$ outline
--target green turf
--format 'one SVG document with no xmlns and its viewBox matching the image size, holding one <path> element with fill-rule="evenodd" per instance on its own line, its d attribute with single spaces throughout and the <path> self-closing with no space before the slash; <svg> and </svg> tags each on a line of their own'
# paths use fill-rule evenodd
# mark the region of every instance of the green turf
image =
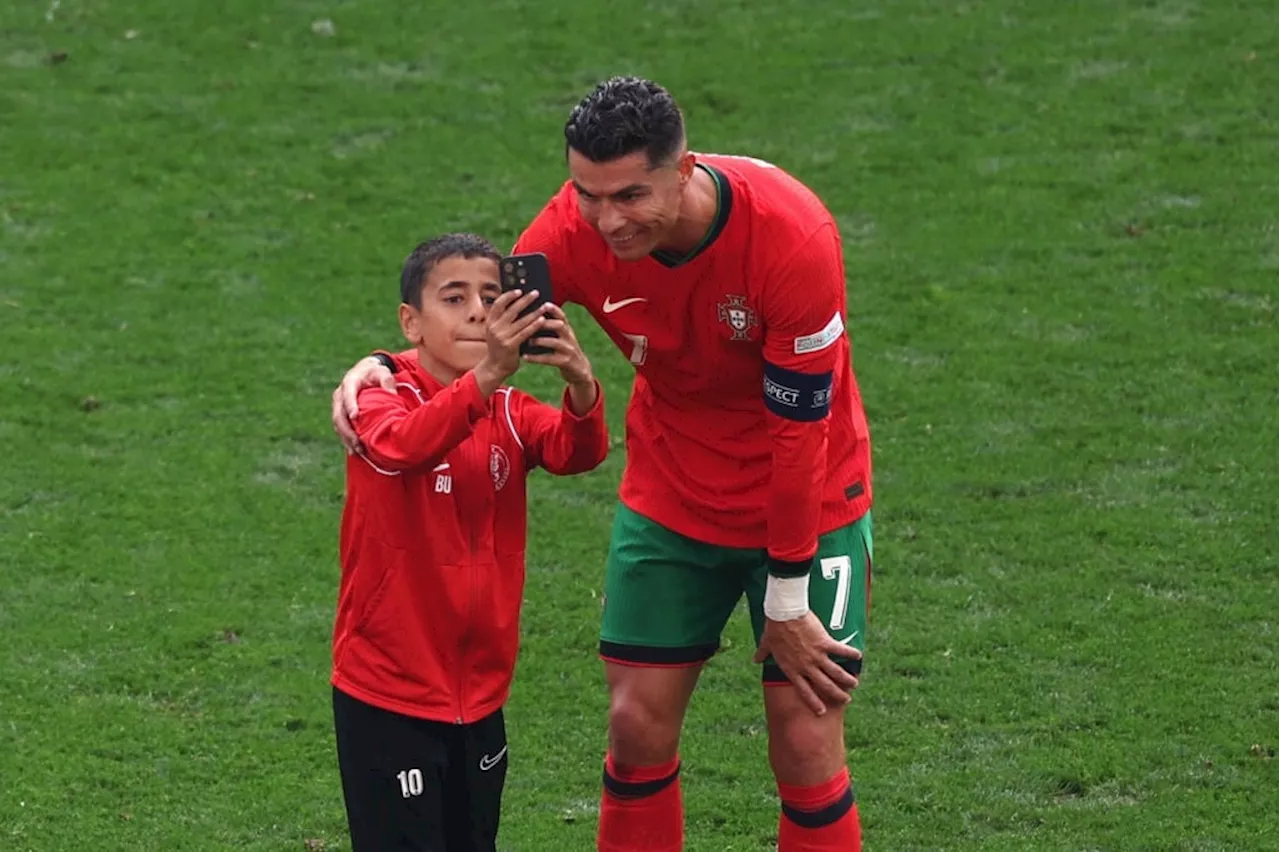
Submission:
<svg viewBox="0 0 1280 852">
<path fill-rule="evenodd" d="M 846 246 L 856 364 L 876 441 L 878 564 L 866 675 L 848 723 L 868 850 L 1269 850 L 1277 835 L 1277 340 L 1277 15 L 1271 4 L 1225 0 L 676 2 L 409 4 L 363 0 L 200 3 L 6 0 L 0 9 L 0 849 L 13 850 L 347 849 L 326 688 L 344 458 L 328 426 L 328 394 L 345 366 L 372 347 L 394 345 L 398 263 L 417 240 L 445 229 L 477 229 L 507 245 L 564 177 L 559 131 L 569 107 L 599 77 L 625 70 L 661 79 L 684 103 L 695 149 L 769 157 L 813 185 L 841 221 Z M 572 480 L 535 479 L 524 646 L 509 715 L 513 750 L 502 841 L 503 852 L 592 848 L 606 701 L 594 651 L 602 570 L 622 449 L 596 473 Z M 737 616 L 695 699 L 683 744 L 689 851 L 770 850 L 777 819 L 746 617 Z M 609 392 L 609 418 L 619 436 L 629 368 L 595 329 L 581 333 Z M 556 381 L 528 369 L 517 382 L 550 400 Z"/>
</svg>

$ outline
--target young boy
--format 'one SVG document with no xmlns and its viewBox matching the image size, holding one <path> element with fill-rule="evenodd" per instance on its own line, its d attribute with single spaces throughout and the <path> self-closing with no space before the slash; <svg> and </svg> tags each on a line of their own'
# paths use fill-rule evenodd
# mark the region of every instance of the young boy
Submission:
<svg viewBox="0 0 1280 852">
<path fill-rule="evenodd" d="M 432 852 L 494 852 L 507 762 L 503 714 L 516 657 L 525 568 L 527 472 L 537 466 L 561 476 L 592 470 L 606 457 L 608 440 L 599 386 L 563 312 L 555 304 L 521 319 L 536 294 L 501 293 L 497 252 L 489 242 L 470 234 L 450 234 L 422 244 L 406 259 L 401 278 L 400 328 L 417 352 L 395 357 L 395 390 L 378 387 L 362 390 L 354 423 L 364 450 L 348 457 L 340 549 L 342 572 L 334 635 L 332 685 L 339 766 L 354 850 L 422 850 Z M 538 341 L 552 352 L 526 359 L 558 367 L 567 385 L 561 410 L 501 384 L 521 365 L 520 343 L 541 330 L 556 333 Z"/>
</svg>

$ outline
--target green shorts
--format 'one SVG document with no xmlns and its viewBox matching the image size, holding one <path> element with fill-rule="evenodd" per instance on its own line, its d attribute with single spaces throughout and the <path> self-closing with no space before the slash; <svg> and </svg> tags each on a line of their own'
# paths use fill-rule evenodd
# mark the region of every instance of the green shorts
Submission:
<svg viewBox="0 0 1280 852">
<path fill-rule="evenodd" d="M 765 549 L 722 547 L 690 539 L 620 505 L 615 516 L 605 580 L 605 603 L 601 630 L 600 655 L 607 660 L 638 665 L 679 666 L 700 664 L 718 652 L 724 627 L 742 595 L 746 595 L 755 639 L 758 644 L 764 627 L 763 600 L 768 576 Z M 863 651 L 869 607 L 872 564 L 872 516 L 870 510 L 860 519 L 820 537 L 809 584 L 809 605 L 834 639 Z M 766 661 L 763 674 L 766 682 L 786 681 L 771 659 Z M 834 658 L 855 674 L 860 670 L 860 661 Z"/>
</svg>

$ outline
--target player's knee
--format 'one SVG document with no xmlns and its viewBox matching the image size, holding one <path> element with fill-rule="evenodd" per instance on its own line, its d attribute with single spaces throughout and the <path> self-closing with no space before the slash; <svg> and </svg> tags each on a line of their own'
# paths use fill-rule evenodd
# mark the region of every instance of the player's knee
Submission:
<svg viewBox="0 0 1280 852">
<path fill-rule="evenodd" d="M 791 764 L 805 764 L 810 763 L 830 751 L 833 744 L 829 732 L 802 719 L 790 719 L 776 726 L 776 729 L 770 732 L 770 742 L 771 750 Z"/>
<path fill-rule="evenodd" d="M 654 765 L 666 762 L 675 756 L 678 748 L 679 732 L 679 721 L 672 722 L 666 709 L 646 701 L 640 696 L 621 691 L 612 695 L 609 713 L 609 733 L 610 747 L 616 759 L 629 765 Z"/>
<path fill-rule="evenodd" d="M 771 764 L 777 777 L 785 783 L 817 784 L 829 777 L 846 763 L 843 735 L 842 713 L 832 713 L 825 717 L 817 717 L 808 712 L 774 720 L 770 730 L 769 752 Z"/>
</svg>

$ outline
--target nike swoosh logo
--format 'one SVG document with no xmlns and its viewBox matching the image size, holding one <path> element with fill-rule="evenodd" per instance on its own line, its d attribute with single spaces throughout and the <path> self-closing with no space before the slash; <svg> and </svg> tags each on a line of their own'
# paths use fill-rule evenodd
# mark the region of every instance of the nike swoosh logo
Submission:
<svg viewBox="0 0 1280 852">
<path fill-rule="evenodd" d="M 855 631 L 847 637 L 841 640 L 837 640 L 839 644 L 848 645 L 859 635 L 860 631 Z"/>
<path fill-rule="evenodd" d="M 432 469 L 434 473 L 435 472 L 445 470 L 450 468 L 450 463 L 443 463 L 438 465 Z"/>
<path fill-rule="evenodd" d="M 632 304 L 647 301 L 646 297 L 631 297 L 615 302 L 611 302 L 607 296 L 602 307 L 604 313 L 609 314 L 617 310 Z"/>
<path fill-rule="evenodd" d="M 508 746 L 505 744 L 499 752 L 492 756 L 486 754 L 482 756 L 479 762 L 479 767 L 481 771 L 488 771 L 499 763 L 508 750 Z"/>
</svg>

